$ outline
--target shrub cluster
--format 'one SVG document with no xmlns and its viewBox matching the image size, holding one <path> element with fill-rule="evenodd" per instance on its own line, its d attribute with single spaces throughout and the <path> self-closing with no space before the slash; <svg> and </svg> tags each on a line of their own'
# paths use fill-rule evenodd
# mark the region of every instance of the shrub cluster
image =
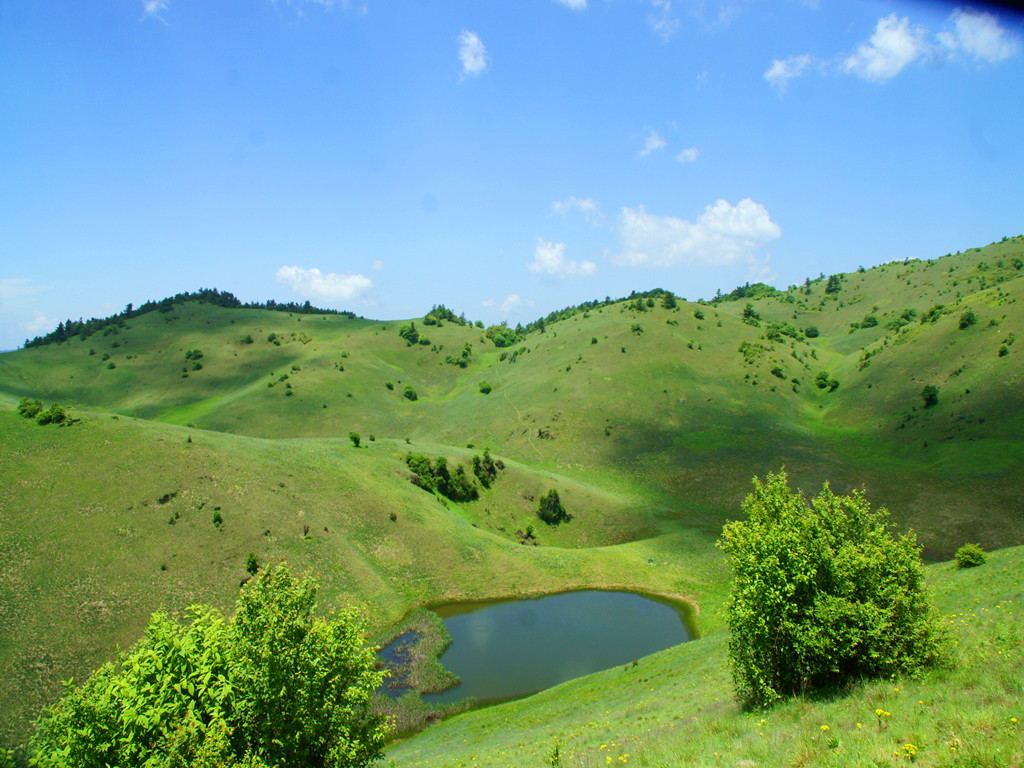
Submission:
<svg viewBox="0 0 1024 768">
<path fill-rule="evenodd" d="M 39 425 L 58 424 L 70 424 L 73 419 L 64 407 L 56 403 L 51 404 L 48 408 L 44 409 L 41 400 L 26 397 L 20 400 L 17 410 L 23 417 L 35 420 Z"/>
<path fill-rule="evenodd" d="M 572 517 L 566 510 L 561 502 L 557 490 L 551 489 L 539 499 L 538 517 L 547 524 L 556 526 L 561 523 L 571 521 Z"/>
<path fill-rule="evenodd" d="M 436 492 L 448 499 L 458 502 L 472 501 L 479 497 L 478 489 L 462 465 L 457 465 L 453 473 L 449 470 L 446 457 L 439 457 L 432 462 L 428 456 L 410 453 L 405 456 L 406 464 L 413 473 L 411 480 L 414 484 L 430 492 Z"/>
</svg>

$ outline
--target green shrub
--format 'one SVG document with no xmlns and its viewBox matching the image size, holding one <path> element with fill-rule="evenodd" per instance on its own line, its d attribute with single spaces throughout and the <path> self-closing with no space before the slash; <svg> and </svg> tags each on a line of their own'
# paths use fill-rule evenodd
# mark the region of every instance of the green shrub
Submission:
<svg viewBox="0 0 1024 768">
<path fill-rule="evenodd" d="M 551 489 L 540 498 L 539 505 L 537 513 L 541 520 L 550 525 L 557 525 L 563 522 L 567 522 L 571 520 L 572 516 L 568 514 L 560 500 L 557 490 Z"/>
<path fill-rule="evenodd" d="M 977 323 L 977 316 L 972 310 L 967 310 L 961 314 L 958 326 L 960 330 L 964 330 Z"/>
<path fill-rule="evenodd" d="M 48 409 L 40 411 L 36 417 L 37 423 L 41 425 L 56 424 L 60 424 L 65 423 L 68 419 L 68 415 L 66 409 L 55 402 Z"/>
<path fill-rule="evenodd" d="M 403 397 L 411 401 L 415 401 L 419 398 L 415 390 L 411 385 L 407 385 L 403 391 Z"/>
<path fill-rule="evenodd" d="M 479 384 L 479 392 L 483 394 L 489 394 L 492 390 L 492 386 L 486 381 L 481 381 Z"/>
<path fill-rule="evenodd" d="M 37 399 L 24 397 L 20 400 L 17 409 L 19 414 L 26 418 L 33 419 L 42 411 L 43 405 L 41 401 Z"/>
<path fill-rule="evenodd" d="M 352 443 L 354 447 L 359 448 L 361 441 L 361 436 L 356 431 L 351 431 L 349 434 L 349 438 Z"/>
<path fill-rule="evenodd" d="M 808 338 L 817 338 L 820 334 L 819 329 L 815 326 L 809 326 L 804 329 L 804 335 Z"/>
<path fill-rule="evenodd" d="M 922 390 L 921 395 L 925 408 L 930 408 L 938 404 L 939 400 L 939 389 L 933 385 L 925 385 Z"/>
<path fill-rule="evenodd" d="M 955 555 L 956 563 L 958 568 L 966 568 L 979 566 L 985 563 L 986 559 L 986 555 L 982 549 L 978 544 L 971 543 L 967 543 L 958 549 Z"/>
<path fill-rule="evenodd" d="M 256 575 L 259 569 L 258 561 L 254 553 L 249 553 L 246 563 L 246 571 L 251 575 Z"/>
<path fill-rule="evenodd" d="M 790 695 L 835 689 L 861 678 L 912 672 L 943 660 L 944 642 L 937 615 L 926 599 L 918 544 L 912 532 L 895 538 L 885 508 L 873 510 L 861 491 L 848 495 L 834 495 L 827 485 L 809 503 L 799 491 L 790 490 L 785 472 L 753 479 L 754 489 L 741 506 L 748 519 L 727 523 L 718 544 L 730 558 L 734 575 L 728 600 L 729 653 L 736 696 L 746 706 L 763 706 Z"/>
<path fill-rule="evenodd" d="M 254 768 L 303 765 L 336 768 L 370 765 L 381 756 L 387 729 L 383 717 L 369 713 L 369 700 L 384 676 L 375 666 L 375 653 L 362 641 L 363 622 L 351 609 L 324 620 L 315 616 L 317 585 L 309 579 L 296 579 L 284 564 L 263 571 L 241 592 L 230 620 L 209 605 L 189 608 L 189 623 L 182 625 L 163 613 L 153 614 L 143 637 L 116 664 L 105 663 L 78 688 L 70 688 L 59 702 L 42 713 L 30 744 L 32 764 L 41 768 L 102 768 L 113 765 L 125 768 L 176 768 L 180 766 Z"/>
</svg>

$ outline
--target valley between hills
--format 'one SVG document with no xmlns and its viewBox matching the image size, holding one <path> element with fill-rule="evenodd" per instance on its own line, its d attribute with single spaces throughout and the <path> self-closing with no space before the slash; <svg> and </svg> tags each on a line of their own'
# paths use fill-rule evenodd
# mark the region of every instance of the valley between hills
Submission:
<svg viewBox="0 0 1024 768">
<path fill-rule="evenodd" d="M 752 284 L 711 300 L 688 300 L 658 289 L 566 308 L 521 328 L 483 327 L 440 305 L 416 319 L 380 321 L 305 307 L 246 307 L 216 291 L 184 294 L 93 323 L 73 323 L 0 358 L 0 605 L 0 745 L 20 744 L 40 709 L 60 696 L 64 679 L 81 678 L 137 640 L 153 610 L 181 611 L 194 602 L 231 607 L 252 554 L 260 564 L 284 560 L 319 579 L 323 606 L 357 605 L 378 642 L 390 638 L 412 610 L 444 602 L 546 594 L 584 588 L 637 590 L 690 603 L 699 638 L 621 667 L 583 677 L 524 699 L 461 714 L 391 744 L 384 766 L 543 765 L 557 744 L 564 765 L 900 765 L 1012 766 L 1024 762 L 1023 708 L 1024 401 L 1024 236 L 959 253 L 813 277 L 784 291 Z M 868 682 L 833 700 L 793 700 L 764 713 L 743 713 L 732 699 L 727 665 L 724 602 L 731 573 L 716 543 L 724 523 L 737 518 L 753 478 L 784 467 L 794 485 L 812 495 L 827 481 L 837 493 L 862 488 L 873 504 L 888 507 L 897 529 L 917 532 L 936 602 L 956 640 L 956 663 L 917 679 Z M 455 500 L 411 482 L 410 453 L 471 470 L 485 449 L 504 466 L 489 486 L 477 482 L 474 499 Z M 17 412 L 24 397 L 62 405 L 71 414 L 64 424 L 41 425 Z M 554 527 L 537 518 L 538 500 L 554 488 L 572 519 Z M 965 542 L 979 543 L 990 555 L 984 567 L 960 571 L 949 560 Z"/>
</svg>

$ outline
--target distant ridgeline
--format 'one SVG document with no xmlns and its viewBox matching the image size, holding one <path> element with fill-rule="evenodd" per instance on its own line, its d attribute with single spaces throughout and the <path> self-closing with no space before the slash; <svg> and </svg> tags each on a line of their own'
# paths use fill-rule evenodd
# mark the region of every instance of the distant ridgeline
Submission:
<svg viewBox="0 0 1024 768">
<path fill-rule="evenodd" d="M 69 319 L 59 324 L 53 332 L 25 341 L 24 348 L 41 346 L 51 343 L 65 341 L 76 336 L 86 338 L 110 326 L 122 326 L 126 320 L 154 311 L 168 312 L 176 306 L 192 302 L 204 302 L 226 308 L 257 309 L 303 314 L 334 314 L 356 319 L 358 316 L 351 312 L 315 307 L 308 300 L 303 303 L 290 302 L 280 303 L 271 299 L 264 302 L 243 303 L 230 292 L 201 288 L 194 292 L 185 292 L 157 301 L 149 301 L 136 308 L 130 302 L 122 312 L 108 317 L 77 321 Z"/>
</svg>

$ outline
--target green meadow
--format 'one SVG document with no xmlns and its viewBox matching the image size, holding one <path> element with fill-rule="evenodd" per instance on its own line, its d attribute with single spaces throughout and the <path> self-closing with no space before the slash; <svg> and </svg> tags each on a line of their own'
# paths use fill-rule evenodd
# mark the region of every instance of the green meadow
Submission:
<svg viewBox="0 0 1024 768">
<path fill-rule="evenodd" d="M 59 697 L 64 679 L 81 677 L 137 639 L 153 610 L 181 611 L 193 603 L 232 605 L 251 553 L 261 565 L 284 559 L 320 580 L 325 605 L 361 607 L 375 639 L 390 637 L 416 608 L 440 602 L 535 595 L 585 587 L 634 589 L 682 599 L 694 606 L 700 639 L 517 701 L 460 714 L 392 744 L 383 763 L 396 766 L 551 765 L 557 746 L 559 765 L 1020 765 L 1024 757 L 1021 648 L 1024 521 L 1020 504 L 1024 424 L 1024 305 L 1024 237 L 926 261 L 909 260 L 810 280 L 783 292 L 746 286 L 717 301 L 689 301 L 656 291 L 555 313 L 499 348 L 481 327 L 444 317 L 382 322 L 332 314 L 300 314 L 186 301 L 110 323 L 98 332 L 0 354 L 0 601 L 6 622 L 0 643 L 0 742 L 19 744 L 40 708 Z M 731 695 L 723 608 L 730 572 L 715 544 L 724 522 L 737 518 L 751 479 L 784 466 L 794 484 L 812 494 L 826 481 L 839 493 L 863 487 L 872 503 L 888 507 L 898 529 L 914 528 L 928 564 L 927 577 L 954 644 L 954 663 L 918 679 L 862 681 L 829 700 L 797 699 L 756 714 L 740 712 Z M 467 468 L 487 448 L 505 467 L 473 501 L 455 502 L 411 484 L 406 454 L 419 454 Z M 25 396 L 69 408 L 73 424 L 41 426 L 16 411 Z M 538 498 L 555 488 L 573 520 L 553 528 L 537 517 Z M 948 560 L 968 540 L 991 552 L 984 567 L 958 571 Z M 412 321 L 421 337 L 414 345 L 398 333 Z"/>
</svg>

